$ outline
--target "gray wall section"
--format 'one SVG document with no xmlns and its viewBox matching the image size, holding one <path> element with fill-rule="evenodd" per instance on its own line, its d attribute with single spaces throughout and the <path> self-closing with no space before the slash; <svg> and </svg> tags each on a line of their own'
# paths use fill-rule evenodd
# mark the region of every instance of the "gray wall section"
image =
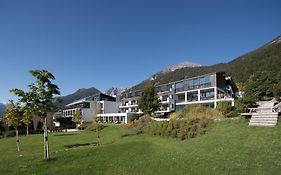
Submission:
<svg viewBox="0 0 281 175">
<path fill-rule="evenodd" d="M 223 73 L 217 73 L 216 76 L 216 81 L 217 87 L 224 89 L 225 89 L 225 77 Z"/>
</svg>

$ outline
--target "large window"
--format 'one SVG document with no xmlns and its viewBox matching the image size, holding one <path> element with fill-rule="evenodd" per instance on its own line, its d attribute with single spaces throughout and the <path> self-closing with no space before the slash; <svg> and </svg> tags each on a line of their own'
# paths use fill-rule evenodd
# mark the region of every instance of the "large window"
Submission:
<svg viewBox="0 0 281 175">
<path fill-rule="evenodd" d="M 180 82 L 176 83 L 176 92 L 179 92 L 184 90 L 184 82 Z"/>
<path fill-rule="evenodd" d="M 200 97 L 202 101 L 203 100 L 210 100 L 214 99 L 214 90 L 209 90 L 207 91 L 201 91 L 200 95 L 201 94 L 200 96 L 202 97 Z"/>
<path fill-rule="evenodd" d="M 164 92 L 169 91 L 170 87 L 169 83 L 168 85 L 163 85 L 156 87 L 156 91 L 159 92 Z"/>
<path fill-rule="evenodd" d="M 202 77 L 199 79 L 200 83 L 200 88 L 208 87 L 211 86 L 211 80 L 210 76 L 204 76 L 206 77 Z"/>
<path fill-rule="evenodd" d="M 188 80 L 187 82 L 188 88 L 189 90 L 201 88 L 207 87 L 211 86 L 211 76 L 207 76 L 199 78 Z"/>
</svg>

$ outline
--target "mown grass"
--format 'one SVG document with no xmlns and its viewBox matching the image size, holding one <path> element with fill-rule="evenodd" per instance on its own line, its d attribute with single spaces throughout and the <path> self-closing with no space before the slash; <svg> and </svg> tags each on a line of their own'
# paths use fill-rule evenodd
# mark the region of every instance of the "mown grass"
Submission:
<svg viewBox="0 0 281 175">
<path fill-rule="evenodd" d="M 281 127 L 269 128 L 258 127 L 258 128 L 248 127 L 248 122 L 242 119 L 227 120 L 215 123 L 207 134 L 187 141 L 180 141 L 171 139 L 145 135 L 133 135 L 130 130 L 124 129 L 119 126 L 107 126 L 101 133 L 102 147 L 97 149 L 94 145 L 95 141 L 95 133 L 87 131 L 74 133 L 50 134 L 50 149 L 52 158 L 48 161 L 43 160 L 43 139 L 42 135 L 21 136 L 22 153 L 16 153 L 14 138 L 10 138 L 0 139 L 0 174 L 109 174 L 118 174 L 122 175 L 131 174 L 146 174 L 150 175 L 163 174 L 249 174 L 279 174 L 281 167 Z"/>
</svg>

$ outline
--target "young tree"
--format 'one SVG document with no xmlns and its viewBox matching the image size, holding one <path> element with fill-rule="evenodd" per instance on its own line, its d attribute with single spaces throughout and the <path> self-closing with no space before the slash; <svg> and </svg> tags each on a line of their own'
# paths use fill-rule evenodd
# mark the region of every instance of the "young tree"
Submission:
<svg viewBox="0 0 281 175">
<path fill-rule="evenodd" d="M 36 78 L 36 83 L 34 84 L 35 83 L 28 85 L 28 86 L 30 90 L 29 92 L 24 92 L 23 90 L 17 89 L 13 89 L 10 91 L 20 97 L 19 100 L 20 102 L 25 103 L 26 106 L 30 108 L 32 113 L 36 115 L 37 115 L 43 119 L 44 139 L 44 158 L 47 159 L 49 158 L 49 146 L 48 141 L 47 120 L 47 113 L 52 111 L 55 108 L 54 103 L 56 103 L 60 102 L 60 98 L 55 98 L 54 95 L 60 95 L 59 87 L 55 84 L 53 84 L 51 80 L 54 80 L 55 78 L 52 73 L 51 73 L 46 70 L 29 70 L 30 74 Z"/>
<path fill-rule="evenodd" d="M 93 107 L 92 116 L 93 117 L 92 120 L 93 120 L 92 124 L 95 128 L 97 136 L 96 141 L 97 139 L 96 144 L 96 146 L 99 147 L 101 147 L 100 132 L 101 127 L 102 129 L 102 125 L 100 124 L 100 120 L 98 116 L 96 115 L 101 113 L 100 107 L 100 103 L 99 103 L 95 101 L 95 102 L 92 103 Z"/>
<path fill-rule="evenodd" d="M 23 111 L 22 124 L 23 122 L 26 126 L 26 135 L 30 134 L 29 133 L 29 125 L 31 122 L 31 114 L 30 110 L 26 107 L 22 107 L 21 111 L 22 110 Z"/>
<path fill-rule="evenodd" d="M 148 115 L 151 116 L 155 111 L 159 110 L 160 106 L 160 102 L 157 92 L 156 94 L 155 86 L 153 82 L 149 82 L 149 83 L 144 86 L 146 87 L 144 87 L 141 95 L 139 101 L 139 106 L 143 113 Z"/>
<path fill-rule="evenodd" d="M 23 113 L 20 106 L 19 107 L 19 103 L 14 103 L 11 99 L 8 105 L 7 104 L 8 108 L 5 111 L 5 115 L 3 119 L 2 119 L 4 123 L 8 125 L 14 127 L 14 128 L 16 132 L 16 141 L 17 151 L 20 152 L 20 144 L 18 132 L 18 128 L 22 123 L 22 119 Z"/>
<path fill-rule="evenodd" d="M 76 127 L 78 128 L 78 124 L 79 126 L 82 122 L 82 116 L 79 108 L 77 108 L 74 113 L 73 116 L 72 121 L 76 123 Z"/>
</svg>

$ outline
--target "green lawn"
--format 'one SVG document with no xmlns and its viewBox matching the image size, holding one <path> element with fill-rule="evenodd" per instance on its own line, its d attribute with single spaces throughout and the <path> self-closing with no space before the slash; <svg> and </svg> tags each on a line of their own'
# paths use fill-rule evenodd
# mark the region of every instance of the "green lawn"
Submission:
<svg viewBox="0 0 281 175">
<path fill-rule="evenodd" d="M 101 132 L 102 148 L 96 148 L 91 144 L 95 142 L 95 133 L 86 131 L 73 133 L 51 134 L 49 139 L 50 143 L 51 159 L 48 161 L 43 160 L 43 139 L 42 135 L 21 136 L 22 153 L 16 153 L 15 138 L 10 138 L 0 139 L 0 174 L 54 174 L 58 175 L 63 174 L 106 174 L 110 175 L 117 174 L 123 175 L 130 174 L 149 174 L 153 175 L 164 174 L 170 175 L 177 174 L 281 174 L 281 127 L 269 128 L 258 127 L 258 128 L 248 127 L 248 122 L 243 119 L 238 119 L 232 120 L 231 119 L 214 124 L 206 135 L 187 141 L 180 141 L 144 135 L 130 135 L 130 131 L 119 126 L 108 126 Z"/>
</svg>

